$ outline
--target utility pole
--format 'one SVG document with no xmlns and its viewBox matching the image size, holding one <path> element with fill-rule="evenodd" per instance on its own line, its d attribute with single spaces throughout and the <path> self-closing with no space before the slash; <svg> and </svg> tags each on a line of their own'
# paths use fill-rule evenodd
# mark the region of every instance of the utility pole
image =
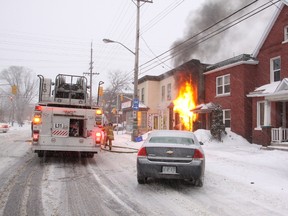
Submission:
<svg viewBox="0 0 288 216">
<path fill-rule="evenodd" d="M 136 23 L 136 34 L 135 51 L 135 55 L 134 74 L 134 82 L 133 101 L 133 129 L 131 139 L 133 141 L 135 141 L 135 139 L 138 135 L 139 134 L 138 121 L 138 113 L 139 107 L 138 88 L 138 83 L 139 63 L 139 48 L 140 28 L 140 6 L 141 8 L 140 2 L 149 3 L 153 3 L 153 1 L 151 0 L 136 0 L 137 2 L 137 4 L 135 4 L 137 8 Z"/>
<path fill-rule="evenodd" d="M 92 41 L 91 43 L 91 47 L 90 62 L 90 69 L 89 67 L 90 72 L 88 73 L 84 73 L 86 72 L 82 73 L 85 75 L 89 75 L 90 77 L 90 99 L 89 103 L 92 109 L 92 79 L 93 75 L 99 75 L 99 73 L 94 73 L 92 72 L 93 68 L 93 54 Z"/>
</svg>

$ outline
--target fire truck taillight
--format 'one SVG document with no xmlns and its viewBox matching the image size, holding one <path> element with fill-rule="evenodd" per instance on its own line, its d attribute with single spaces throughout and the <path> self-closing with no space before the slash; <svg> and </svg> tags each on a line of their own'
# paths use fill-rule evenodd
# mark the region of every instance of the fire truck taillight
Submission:
<svg viewBox="0 0 288 216">
<path fill-rule="evenodd" d="M 102 110 L 101 109 L 97 109 L 96 111 L 96 115 L 102 115 Z"/>
<path fill-rule="evenodd" d="M 102 113 L 103 113 L 101 109 L 97 109 L 95 112 L 96 116 L 95 114 L 95 121 L 96 125 L 102 125 Z"/>
<path fill-rule="evenodd" d="M 35 115 L 33 119 L 33 124 L 40 124 L 41 122 L 41 116 L 39 115 Z"/>
<path fill-rule="evenodd" d="M 39 138 L 39 131 L 33 131 L 33 137 L 32 137 L 34 142 L 38 142 Z"/>
<path fill-rule="evenodd" d="M 36 107 L 35 105 L 35 111 L 42 111 L 42 106 L 37 105 Z"/>
<path fill-rule="evenodd" d="M 101 143 L 101 140 L 102 136 L 101 132 L 96 132 L 95 136 L 96 134 L 95 139 L 96 137 L 96 142 L 97 144 Z"/>
</svg>

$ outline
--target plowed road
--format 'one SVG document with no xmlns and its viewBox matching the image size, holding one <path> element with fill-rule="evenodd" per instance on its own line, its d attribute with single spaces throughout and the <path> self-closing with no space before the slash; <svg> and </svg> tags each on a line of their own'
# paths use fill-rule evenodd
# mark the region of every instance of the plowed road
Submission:
<svg viewBox="0 0 288 216">
<path fill-rule="evenodd" d="M 29 139 L 30 132 L 29 127 L 26 129 L 11 131 L 6 134 L 0 134 L 0 215 L 27 215 L 31 216 L 46 215 L 82 215 L 178 215 L 263 215 L 287 215 L 287 201 L 273 194 L 268 196 L 265 192 L 249 183 L 245 185 L 225 176 L 214 169 L 207 167 L 205 183 L 203 188 L 194 187 L 183 181 L 170 181 L 150 180 L 146 185 L 138 185 L 136 178 L 136 153 L 121 154 L 104 151 L 100 152 L 92 158 L 82 158 L 77 154 L 55 154 L 50 157 L 38 158 L 37 154 L 31 152 L 30 144 L 24 141 Z M 209 158 L 220 165 L 226 163 L 225 159 L 208 152 Z M 231 163 L 231 166 L 243 167 L 245 165 L 238 163 Z M 116 136 L 116 142 L 123 142 L 122 138 Z"/>
</svg>

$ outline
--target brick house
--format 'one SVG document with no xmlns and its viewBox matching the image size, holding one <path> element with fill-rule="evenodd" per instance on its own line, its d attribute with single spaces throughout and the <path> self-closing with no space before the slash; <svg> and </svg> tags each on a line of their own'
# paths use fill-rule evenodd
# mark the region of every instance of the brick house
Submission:
<svg viewBox="0 0 288 216">
<path fill-rule="evenodd" d="M 277 11 L 257 47 L 253 55 L 242 55 L 208 66 L 204 74 L 205 80 L 205 103 L 219 104 L 222 106 L 224 115 L 223 120 L 228 128 L 234 132 L 244 137 L 250 142 L 263 145 L 277 144 L 282 143 L 288 140 L 287 122 L 288 118 L 287 114 L 288 108 L 287 104 L 288 98 L 288 18 L 288 7 L 282 4 Z"/>
<path fill-rule="evenodd" d="M 246 138 L 249 142 L 263 145 L 278 144 L 288 144 L 288 6 L 281 4 L 263 35 L 253 54 L 243 54 L 212 65 L 205 65 L 198 61 L 196 68 L 194 59 L 160 76 L 146 76 L 138 80 L 139 86 L 139 97 L 143 103 L 149 107 L 147 111 L 147 130 L 160 129 L 172 129 L 177 123 L 177 113 L 173 113 L 173 101 L 177 94 L 177 74 L 181 73 L 183 67 L 187 71 L 186 75 L 193 74 L 193 86 L 197 91 L 198 96 L 197 107 L 192 111 L 197 114 L 194 130 L 199 128 L 210 129 L 211 123 L 211 111 L 216 103 L 222 106 L 223 112 L 223 118 L 226 128 Z"/>
<path fill-rule="evenodd" d="M 220 104 L 223 110 L 223 120 L 227 129 L 230 129 L 234 132 L 244 137 L 251 142 L 252 140 L 252 120 L 251 116 L 252 110 L 252 99 L 245 96 L 254 89 L 254 72 L 256 69 L 258 61 L 249 55 L 244 54 L 207 67 L 204 73 L 205 87 L 205 103 Z M 205 109 L 200 109 L 205 115 L 209 115 L 209 108 L 205 114 Z M 200 118 L 209 122 L 211 121 L 210 117 Z M 205 123 L 206 126 L 201 128 L 210 129 L 210 124 Z"/>
</svg>

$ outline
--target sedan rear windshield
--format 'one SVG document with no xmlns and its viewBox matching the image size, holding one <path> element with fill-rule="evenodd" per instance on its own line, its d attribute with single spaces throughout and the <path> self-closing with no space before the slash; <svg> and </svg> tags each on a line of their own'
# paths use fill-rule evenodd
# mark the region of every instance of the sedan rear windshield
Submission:
<svg viewBox="0 0 288 216">
<path fill-rule="evenodd" d="M 192 138 L 182 137 L 151 137 L 149 141 L 149 143 L 162 143 L 179 144 L 194 144 L 194 140 Z"/>
</svg>

